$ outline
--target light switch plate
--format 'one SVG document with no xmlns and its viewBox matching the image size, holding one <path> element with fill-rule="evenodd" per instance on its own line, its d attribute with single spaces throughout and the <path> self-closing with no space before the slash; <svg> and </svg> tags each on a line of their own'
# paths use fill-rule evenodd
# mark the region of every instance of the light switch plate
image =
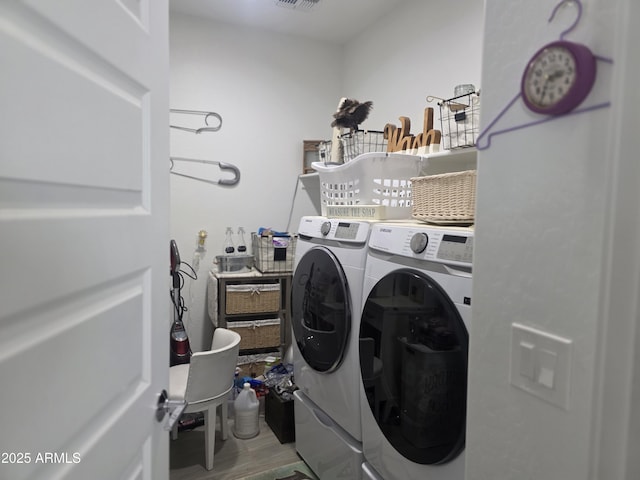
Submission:
<svg viewBox="0 0 640 480">
<path fill-rule="evenodd" d="M 570 375 L 572 340 L 524 325 L 512 322 L 510 378 L 510 383 L 528 393 L 562 408 L 568 411 L 570 403 Z"/>
</svg>

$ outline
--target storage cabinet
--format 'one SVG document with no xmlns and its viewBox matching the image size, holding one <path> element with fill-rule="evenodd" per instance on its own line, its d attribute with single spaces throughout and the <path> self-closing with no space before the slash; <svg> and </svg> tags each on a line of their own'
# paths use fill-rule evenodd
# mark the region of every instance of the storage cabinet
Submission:
<svg viewBox="0 0 640 480">
<path fill-rule="evenodd" d="M 290 309 L 291 273 L 262 273 L 258 271 L 239 274 L 231 273 L 214 273 L 218 287 L 218 325 L 238 332 L 242 338 L 240 345 L 240 358 L 251 356 L 250 366 L 244 368 L 243 374 L 262 374 L 259 357 L 268 354 L 282 356 L 290 344 Z"/>
</svg>

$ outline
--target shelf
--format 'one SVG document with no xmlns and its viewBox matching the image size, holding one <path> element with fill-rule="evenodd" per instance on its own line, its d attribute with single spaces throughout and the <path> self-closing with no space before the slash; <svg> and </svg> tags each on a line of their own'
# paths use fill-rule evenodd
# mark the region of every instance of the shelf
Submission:
<svg viewBox="0 0 640 480">
<path fill-rule="evenodd" d="M 225 313 L 224 317 L 225 316 L 229 322 L 234 322 L 246 320 L 248 321 L 251 320 L 264 319 L 270 316 L 272 318 L 279 315 L 280 310 L 265 310 L 264 312 L 252 313 L 249 312 L 245 313 Z"/>
<path fill-rule="evenodd" d="M 217 302 L 218 326 L 226 328 L 233 328 L 233 323 L 244 322 L 253 322 L 260 323 L 257 328 L 265 328 L 264 332 L 269 341 L 276 340 L 272 343 L 255 348 L 242 348 L 242 342 L 239 355 L 254 355 L 270 353 L 283 356 L 290 343 L 290 318 L 291 272 L 281 273 L 262 273 L 256 270 L 244 273 L 218 272 L 211 272 L 217 280 Z M 279 299 L 276 306 L 271 303 L 263 310 L 253 311 L 254 304 L 248 305 L 252 311 L 227 313 L 227 302 L 229 293 L 247 295 L 241 287 L 232 292 L 227 287 L 241 286 L 246 284 L 278 285 Z M 252 345 L 261 344 L 254 339 L 247 342 Z M 268 321 L 279 320 L 279 324 L 274 325 Z M 252 339 L 250 334 L 245 340 Z M 273 290 L 268 292 L 264 293 L 274 294 Z M 240 326 L 236 328 L 244 328 Z"/>
<path fill-rule="evenodd" d="M 279 348 L 275 347 L 266 347 L 262 348 L 246 349 L 241 350 L 239 355 L 255 355 L 279 353 Z"/>
<path fill-rule="evenodd" d="M 462 149 L 449 150 L 435 153 L 423 156 L 424 161 L 422 169 L 423 175 L 432 175 L 477 169 L 477 152 L 476 148 L 460 148 Z"/>
</svg>

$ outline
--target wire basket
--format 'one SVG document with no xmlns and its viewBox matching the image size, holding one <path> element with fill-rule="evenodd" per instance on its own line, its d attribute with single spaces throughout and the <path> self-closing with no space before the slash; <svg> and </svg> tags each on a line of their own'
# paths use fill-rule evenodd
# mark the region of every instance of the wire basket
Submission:
<svg viewBox="0 0 640 480">
<path fill-rule="evenodd" d="M 255 266 L 261 273 L 277 273 L 292 272 L 295 254 L 295 250 L 297 241 L 297 236 L 293 235 L 280 236 L 268 235 L 258 235 L 256 232 L 252 232 L 252 242 L 253 254 L 255 258 Z"/>
<path fill-rule="evenodd" d="M 384 138 L 384 132 L 371 130 L 356 130 L 339 136 L 344 149 L 343 160 L 345 163 L 352 160 L 361 154 L 375 152 L 385 152 L 387 148 L 387 142 Z"/>
<path fill-rule="evenodd" d="M 347 163 L 336 165 L 326 165 L 320 162 L 312 163 L 312 167 L 319 173 L 322 215 L 327 215 L 327 207 L 338 205 L 357 206 L 368 206 L 372 205 L 385 207 L 383 219 L 411 219 L 412 195 L 411 178 L 421 175 L 423 158 L 419 156 L 389 153 L 365 153 Z"/>
<path fill-rule="evenodd" d="M 479 92 L 473 92 L 461 95 L 439 102 L 443 149 L 448 150 L 460 148 L 466 148 L 475 146 L 477 138 L 479 134 L 479 123 L 480 103 Z"/>
<path fill-rule="evenodd" d="M 319 142 L 318 147 L 318 156 L 320 161 L 326 163 L 331 162 L 332 144 L 332 140 L 323 141 Z"/>
</svg>

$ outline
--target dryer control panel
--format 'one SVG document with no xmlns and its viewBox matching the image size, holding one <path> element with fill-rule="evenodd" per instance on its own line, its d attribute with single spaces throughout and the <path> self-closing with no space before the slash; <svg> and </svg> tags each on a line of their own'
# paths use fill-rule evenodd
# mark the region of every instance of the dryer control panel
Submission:
<svg viewBox="0 0 640 480">
<path fill-rule="evenodd" d="M 324 217 L 303 217 L 300 224 L 298 234 L 308 237 L 333 240 L 352 243 L 366 243 L 369 235 L 370 227 L 370 223 L 365 221 L 338 219 L 331 219 Z"/>
<path fill-rule="evenodd" d="M 407 224 L 375 224 L 372 230 L 369 242 L 369 248 L 397 255 L 454 265 L 471 266 L 473 255 L 473 230 L 469 228 L 458 228 L 430 226 Z"/>
</svg>

